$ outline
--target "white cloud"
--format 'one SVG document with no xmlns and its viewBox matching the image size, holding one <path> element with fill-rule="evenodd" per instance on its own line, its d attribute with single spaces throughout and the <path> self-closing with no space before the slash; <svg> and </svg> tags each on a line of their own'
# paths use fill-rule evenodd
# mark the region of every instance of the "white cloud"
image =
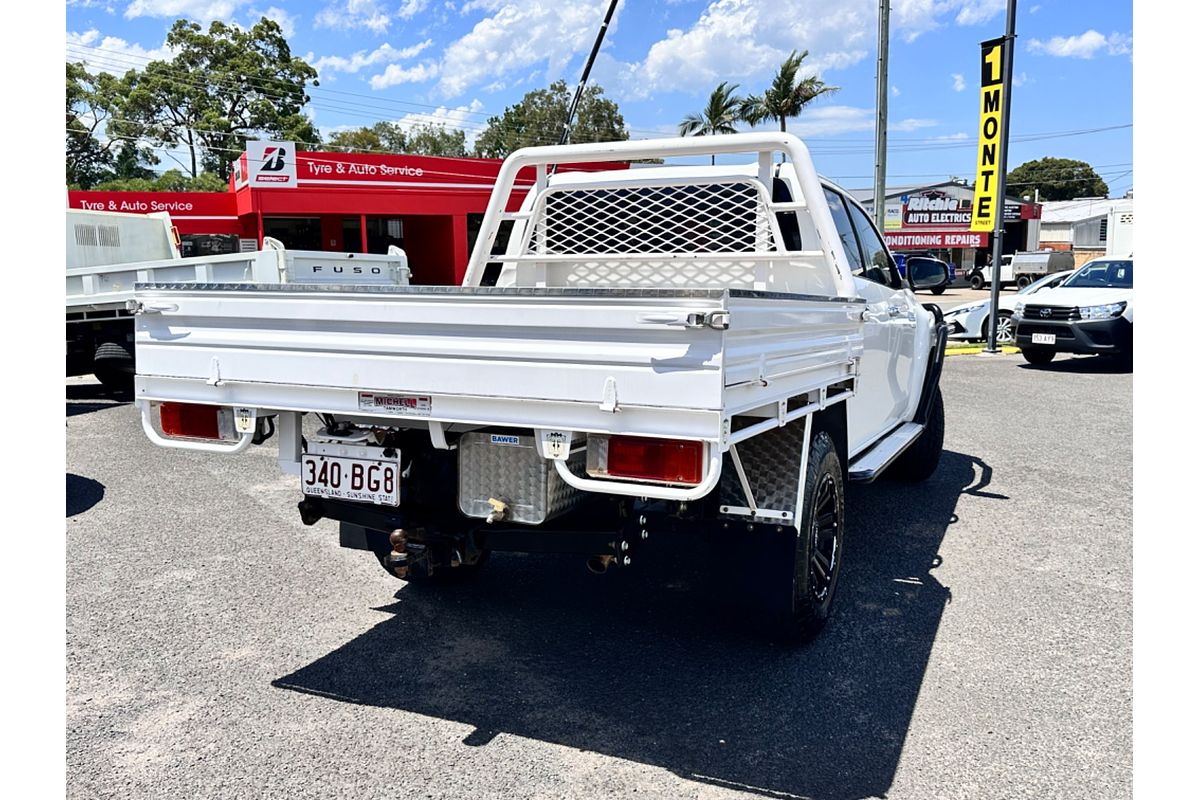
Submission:
<svg viewBox="0 0 1200 800">
<path fill-rule="evenodd" d="M 442 105 L 433 111 L 407 114 L 394 122 L 408 131 L 419 125 L 443 125 L 448 128 L 462 129 L 466 136 L 466 148 L 472 150 L 476 138 L 482 131 L 484 126 L 479 119 L 479 113 L 485 108 L 478 99 L 473 99 L 470 104 L 450 108 Z"/>
<path fill-rule="evenodd" d="M 912 42 L 922 34 L 941 27 L 946 23 L 942 20 L 953 14 L 955 23 L 961 26 L 969 26 L 989 21 L 1004 9 L 1004 0 L 894 0 L 891 20 L 893 29 L 907 42 Z"/>
<path fill-rule="evenodd" d="M 953 90 L 956 92 L 962 92 L 965 88 L 965 82 L 964 75 L 960 73 L 952 73 L 951 77 L 953 81 Z"/>
<path fill-rule="evenodd" d="M 571 60 L 590 48 L 605 9 L 593 0 L 528 0 L 524 2 L 506 2 L 502 0 L 478 0 L 463 6 L 462 13 L 481 11 L 489 12 L 469 32 L 450 44 L 444 51 L 437 90 L 445 97 L 459 96 L 471 87 L 496 82 L 514 72 L 527 70 L 531 66 L 543 67 L 548 78 L 558 78 Z"/>
<path fill-rule="evenodd" d="M 848 66 L 861 60 L 874 50 L 875 0 L 848 0 L 834 7 L 821 0 L 798 0 L 786 4 L 767 0 L 720 0 L 709 5 L 688 30 L 674 29 L 650 47 L 641 63 L 626 66 L 625 91 L 642 98 L 655 92 L 687 87 L 698 93 L 708 92 L 718 80 L 742 80 L 761 77 L 775 70 L 793 49 L 811 51 L 804 63 L 805 74 Z"/>
<path fill-rule="evenodd" d="M 205 22 L 218 19 L 230 20 L 237 9 L 251 0 L 132 0 L 124 12 L 125 17 L 131 19 L 139 17 L 163 17 L 170 18 L 185 17 Z"/>
<path fill-rule="evenodd" d="M 832 6 L 825 0 L 716 0 L 704 7 L 691 27 L 668 30 L 666 36 L 651 45 L 641 62 L 621 65 L 611 61 L 598 65 L 611 81 L 614 77 L 626 93 L 638 98 L 685 87 L 693 93 L 702 94 L 719 80 L 754 81 L 767 80 L 792 50 L 809 50 L 803 74 L 824 73 L 853 65 L 874 54 L 877 29 L 878 0 L 844 0 Z M 1004 0 L 893 0 L 892 33 L 910 42 L 929 31 L 950 23 L 965 26 L 987 21 L 1003 10 Z"/>
<path fill-rule="evenodd" d="M 966 0 L 960 9 L 955 21 L 960 25 L 975 25 L 984 23 L 989 21 L 998 14 L 1005 10 L 1006 4 L 1005 0 Z"/>
<path fill-rule="evenodd" d="M 376 0 L 341 0 L 326 6 L 317 16 L 314 23 L 317 28 L 350 29 L 363 28 L 378 34 L 385 32 L 390 24 L 391 18 L 384 5 Z"/>
<path fill-rule="evenodd" d="M 102 36 L 98 30 L 92 29 L 84 32 L 68 32 L 66 38 L 66 59 L 76 62 L 82 62 L 87 70 L 93 73 L 106 72 L 119 76 L 131 69 L 141 69 L 150 60 L 167 60 L 173 57 L 174 51 L 165 44 L 157 48 L 147 49 L 114 36 Z"/>
<path fill-rule="evenodd" d="M 310 53 L 306 58 L 317 70 L 322 80 L 332 79 L 334 73 L 356 73 L 366 67 L 402 61 L 413 57 L 432 45 L 432 39 L 400 49 L 393 48 L 390 44 L 385 43 L 369 53 L 365 50 L 356 52 L 349 57 L 337 56 L 324 56 L 314 60 Z"/>
<path fill-rule="evenodd" d="M 788 121 L 788 131 L 802 137 L 827 137 L 849 132 L 874 131 L 876 118 L 874 108 L 865 108 L 841 105 L 806 108 L 799 117 Z M 929 119 L 908 118 L 889 121 L 888 128 L 889 132 L 906 132 L 936 126 L 939 122 Z"/>
<path fill-rule="evenodd" d="M 248 12 L 249 22 L 251 26 L 263 17 L 273 20 L 279 25 L 284 36 L 289 39 L 294 35 L 297 16 L 275 6 L 270 6 L 264 12 L 252 7 Z"/>
<path fill-rule="evenodd" d="M 1059 57 L 1090 59 L 1103 49 L 1110 55 L 1128 54 L 1131 50 L 1132 39 L 1128 35 L 1115 33 L 1107 37 L 1092 28 L 1084 33 L 1068 37 L 1056 36 L 1048 40 L 1031 39 L 1027 47 L 1030 52 Z"/>
<path fill-rule="evenodd" d="M 391 64 L 381 73 L 370 77 L 370 85 L 372 89 L 379 90 L 406 83 L 420 83 L 431 79 L 437 76 L 439 70 L 437 65 L 432 63 L 424 63 L 411 67 L 403 67 L 397 64 Z"/>
<path fill-rule="evenodd" d="M 410 19 L 425 9 L 428 5 L 428 0 L 405 0 L 396 11 L 396 15 L 402 19 Z"/>
<path fill-rule="evenodd" d="M 899 96 L 901 93 L 898 87 L 892 84 L 890 92 L 892 96 Z"/>
</svg>

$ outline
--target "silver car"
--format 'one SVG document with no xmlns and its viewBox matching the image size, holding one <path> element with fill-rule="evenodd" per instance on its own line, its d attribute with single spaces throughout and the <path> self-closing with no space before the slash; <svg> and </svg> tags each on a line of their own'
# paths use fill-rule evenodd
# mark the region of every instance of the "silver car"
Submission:
<svg viewBox="0 0 1200 800">
<path fill-rule="evenodd" d="M 949 327 L 948 337 L 952 339 L 967 340 L 986 339 L 988 332 L 990 300 L 986 299 L 957 306 L 945 312 L 945 320 Z M 1015 342 L 1014 331 L 1011 316 L 1018 297 L 1028 295 L 1043 289 L 1056 287 L 1075 271 L 1069 270 L 1048 275 L 1021 289 L 1017 293 L 1002 295 L 999 300 L 999 317 L 997 327 L 997 344 L 1011 344 Z"/>
</svg>

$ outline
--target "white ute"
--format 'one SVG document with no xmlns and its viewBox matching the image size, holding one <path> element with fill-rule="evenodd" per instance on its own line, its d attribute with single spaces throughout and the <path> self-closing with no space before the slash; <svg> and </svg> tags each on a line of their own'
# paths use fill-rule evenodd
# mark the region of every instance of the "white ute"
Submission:
<svg viewBox="0 0 1200 800">
<path fill-rule="evenodd" d="M 857 202 L 818 176 L 803 143 L 781 132 L 527 148 L 510 155 L 499 174 L 461 287 L 139 284 L 136 397 L 148 437 L 163 446 L 234 454 L 277 431 L 280 466 L 297 477 L 302 521 L 339 520 L 341 545 L 374 552 L 387 572 L 410 581 L 451 579 L 478 571 L 491 551 L 578 552 L 595 572 L 649 560 L 656 530 L 717 536 L 725 574 L 744 582 L 771 634 L 795 641 L 813 637 L 828 617 L 843 559 L 845 480 L 872 480 L 886 469 L 900 479 L 923 480 L 935 470 L 942 449 L 943 409 L 938 387 L 946 332 L 938 311 L 918 304 L 911 289 L 940 285 L 948 278 L 945 263 L 912 258 L 905 287 L 879 233 Z M 744 165 L 623 167 L 601 172 L 555 172 L 551 165 L 749 153 L 753 160 Z M 507 211 L 519 171 L 535 180 L 518 212 Z M 508 234 L 505 252 L 492 254 L 501 232 Z"/>
</svg>

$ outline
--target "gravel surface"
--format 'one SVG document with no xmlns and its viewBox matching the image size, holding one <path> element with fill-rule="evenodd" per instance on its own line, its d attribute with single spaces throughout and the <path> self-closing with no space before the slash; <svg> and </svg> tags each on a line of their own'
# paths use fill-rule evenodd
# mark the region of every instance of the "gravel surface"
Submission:
<svg viewBox="0 0 1200 800">
<path fill-rule="evenodd" d="M 852 487 L 847 500 L 849 539 L 835 617 L 818 641 L 803 649 L 778 648 L 738 629 L 718 580 L 701 578 L 720 556 L 653 538 L 637 568 L 593 578 L 576 557 L 496 555 L 474 582 L 441 590 L 408 585 L 387 576 L 369 554 L 338 548 L 335 523 L 300 524 L 295 479 L 278 473 L 272 445 L 233 458 L 158 449 L 145 440 L 134 409 L 87 380 L 67 384 L 67 795 L 73 798 L 376 798 L 779 797 L 844 798 L 1119 798 L 1131 796 L 1131 375 L 1115 373 L 1100 359 L 1060 357 L 1049 369 L 1029 368 L 1019 356 L 947 360 L 943 382 L 947 411 L 946 450 L 939 471 L 926 484 Z"/>
</svg>

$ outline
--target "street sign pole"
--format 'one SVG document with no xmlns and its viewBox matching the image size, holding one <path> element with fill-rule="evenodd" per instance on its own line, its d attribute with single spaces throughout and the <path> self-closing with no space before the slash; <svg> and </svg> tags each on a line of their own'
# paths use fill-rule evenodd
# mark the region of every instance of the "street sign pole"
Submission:
<svg viewBox="0 0 1200 800">
<path fill-rule="evenodd" d="M 1002 262 L 1006 200 L 1006 180 L 1013 66 L 1015 43 L 1016 0 L 1008 0 L 1007 9 L 1006 31 L 1003 48 L 1002 106 L 998 147 L 998 166 L 996 178 L 996 198 L 994 215 L 991 281 L 991 297 L 989 319 L 988 342 L 985 352 L 995 354 L 1000 352 L 996 342 L 999 313 L 999 299 L 1002 271 Z"/>
<path fill-rule="evenodd" d="M 881 231 L 885 230 L 886 165 L 887 151 L 888 59 L 890 0 L 880 0 L 877 72 L 877 109 L 875 155 L 874 196 L 874 216 L 877 228 Z"/>
</svg>

